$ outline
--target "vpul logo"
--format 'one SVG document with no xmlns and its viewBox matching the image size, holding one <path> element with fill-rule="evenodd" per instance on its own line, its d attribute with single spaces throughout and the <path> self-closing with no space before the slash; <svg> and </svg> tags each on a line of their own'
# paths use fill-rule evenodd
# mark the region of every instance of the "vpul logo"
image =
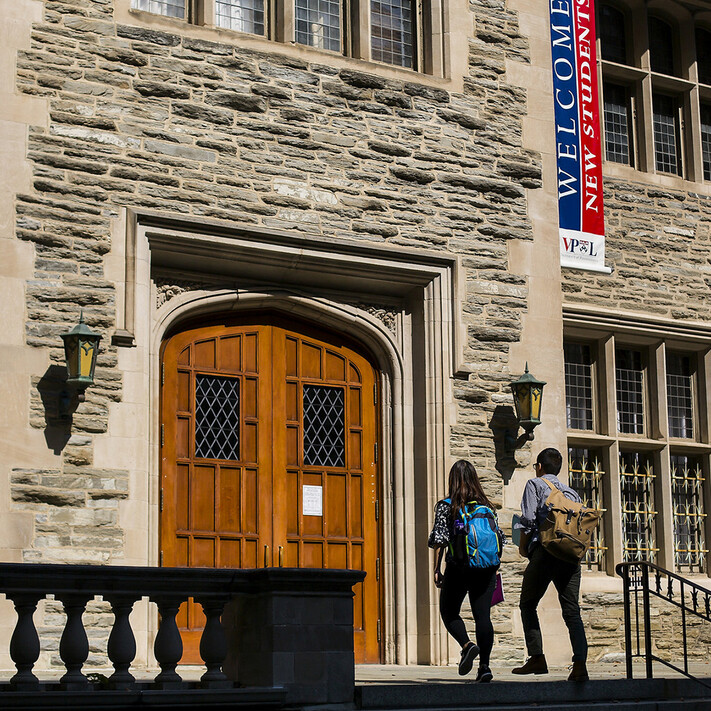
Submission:
<svg viewBox="0 0 711 711">
<path fill-rule="evenodd" d="M 563 240 L 565 251 L 572 255 L 580 255 L 592 257 L 596 257 L 597 255 L 594 243 L 588 240 L 583 240 L 575 238 L 570 238 L 564 237 Z"/>
</svg>

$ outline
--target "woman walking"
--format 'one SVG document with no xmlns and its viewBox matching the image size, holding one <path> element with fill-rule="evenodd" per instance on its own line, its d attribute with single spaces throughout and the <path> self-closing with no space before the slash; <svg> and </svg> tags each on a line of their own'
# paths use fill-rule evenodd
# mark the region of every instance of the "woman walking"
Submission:
<svg viewBox="0 0 711 711">
<path fill-rule="evenodd" d="M 466 460 L 459 460 L 452 467 L 449 474 L 449 496 L 436 504 L 433 528 L 427 545 L 435 550 L 434 583 L 440 590 L 440 613 L 446 629 L 461 646 L 461 658 L 459 664 L 459 675 L 465 675 L 470 671 L 477 656 L 480 660 L 476 680 L 483 684 L 494 679 L 489 666 L 494 634 L 490 611 L 503 540 L 492 505 L 482 488 L 474 466 Z M 460 613 L 462 602 L 468 594 L 476 629 L 476 644 L 470 640 Z M 446 568 L 442 575 L 441 562 L 446 549 Z M 495 535 L 495 541 L 490 534 L 492 530 Z"/>
</svg>

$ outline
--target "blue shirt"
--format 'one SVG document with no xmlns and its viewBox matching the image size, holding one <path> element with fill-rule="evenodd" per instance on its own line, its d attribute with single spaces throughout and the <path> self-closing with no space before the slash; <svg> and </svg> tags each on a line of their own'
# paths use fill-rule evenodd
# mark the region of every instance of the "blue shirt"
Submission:
<svg viewBox="0 0 711 711">
<path fill-rule="evenodd" d="M 581 498 L 575 490 L 559 481 L 556 475 L 546 474 L 541 477 L 536 477 L 528 480 L 525 487 L 521 503 L 521 525 L 525 533 L 532 535 L 528 545 L 529 553 L 539 540 L 539 530 L 541 525 L 547 517 L 551 508 L 545 503 L 551 491 L 550 487 L 542 479 L 549 481 L 569 499 L 575 502 L 581 502 Z"/>
</svg>

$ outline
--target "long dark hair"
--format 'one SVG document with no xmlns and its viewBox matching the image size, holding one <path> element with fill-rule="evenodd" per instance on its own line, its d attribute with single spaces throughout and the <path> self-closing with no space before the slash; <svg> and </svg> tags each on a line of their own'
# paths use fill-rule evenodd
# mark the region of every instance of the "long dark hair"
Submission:
<svg viewBox="0 0 711 711">
<path fill-rule="evenodd" d="M 449 474 L 449 495 L 451 502 L 452 512 L 455 516 L 459 510 L 463 509 L 466 503 L 473 501 L 488 507 L 493 511 L 494 507 L 484 492 L 473 464 L 466 460 L 458 460 L 451 468 Z"/>
</svg>

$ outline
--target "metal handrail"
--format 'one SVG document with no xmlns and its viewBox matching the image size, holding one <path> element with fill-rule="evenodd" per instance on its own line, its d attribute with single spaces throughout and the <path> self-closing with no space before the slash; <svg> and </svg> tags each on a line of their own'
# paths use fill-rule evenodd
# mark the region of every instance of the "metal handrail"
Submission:
<svg viewBox="0 0 711 711">
<path fill-rule="evenodd" d="M 623 580 L 626 670 L 628 679 L 633 679 L 633 659 L 644 657 L 645 663 L 646 678 L 653 678 L 653 661 L 659 662 L 710 689 L 711 684 L 689 673 L 687 627 L 687 613 L 711 623 L 711 591 L 679 575 L 647 561 L 632 561 L 618 564 L 614 570 Z M 683 669 L 653 653 L 650 607 L 650 598 L 651 594 L 681 609 L 682 623 Z M 634 611 L 634 641 L 632 626 L 633 609 Z M 691 596 L 689 605 L 686 601 L 687 595 Z M 650 577 L 654 581 L 654 585 L 650 587 Z M 643 621 L 640 626 L 640 613 Z"/>
</svg>

